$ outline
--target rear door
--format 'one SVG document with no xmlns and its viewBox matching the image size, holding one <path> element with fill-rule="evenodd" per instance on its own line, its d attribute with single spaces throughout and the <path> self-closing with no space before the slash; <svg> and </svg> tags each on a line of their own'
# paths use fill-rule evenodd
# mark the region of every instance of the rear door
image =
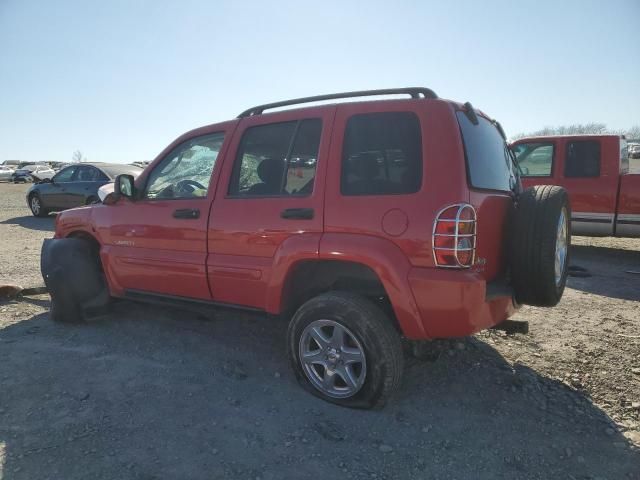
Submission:
<svg viewBox="0 0 640 480">
<path fill-rule="evenodd" d="M 68 202 L 68 207 L 84 206 L 91 197 L 97 197 L 97 191 L 98 187 L 108 181 L 108 177 L 98 169 L 90 165 L 80 165 L 73 181 L 67 188 Z"/>
<path fill-rule="evenodd" d="M 569 193 L 572 211 L 572 231 L 577 234 L 602 235 L 612 235 L 616 204 L 619 175 L 619 158 L 618 139 L 614 137 L 570 137 L 563 140 L 562 151 L 562 180 L 558 183 L 566 188 Z"/>
<path fill-rule="evenodd" d="M 229 151 L 229 160 L 225 162 L 209 222 L 209 255 L 207 267 L 214 300 L 223 303 L 241 305 L 262 309 L 266 308 L 268 286 L 274 270 L 274 264 L 284 255 L 317 255 L 323 224 L 324 179 L 335 107 L 323 107 L 253 116 L 243 119 L 238 127 Z"/>
</svg>

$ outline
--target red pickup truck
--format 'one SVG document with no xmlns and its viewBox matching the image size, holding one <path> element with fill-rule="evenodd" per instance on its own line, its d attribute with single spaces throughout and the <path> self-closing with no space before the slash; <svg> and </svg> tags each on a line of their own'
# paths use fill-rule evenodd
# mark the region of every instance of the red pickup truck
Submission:
<svg viewBox="0 0 640 480">
<path fill-rule="evenodd" d="M 174 305 L 227 306 L 279 315 L 289 320 L 287 339 L 289 360 L 300 384 L 316 396 L 340 405 L 365 408 L 381 406 L 400 383 L 403 361 L 401 340 L 465 336 L 503 322 L 522 304 L 553 306 L 561 299 L 567 276 L 570 206 L 564 189 L 547 185 L 522 191 L 514 158 L 499 123 L 467 104 L 440 99 L 428 88 L 403 88 L 309 97 L 253 107 L 232 120 L 191 130 L 170 144 L 136 180 L 130 175 L 117 176 L 113 192 L 101 204 L 68 210 L 57 216 L 55 238 L 44 242 L 41 262 L 43 276 L 52 298 L 51 319 L 65 322 L 82 321 L 92 309 L 104 307 L 111 296 Z M 271 109 L 326 100 L 403 93 L 411 98 L 322 105 L 267 113 Z"/>
<path fill-rule="evenodd" d="M 640 171 L 630 170 L 627 143 L 623 136 L 612 135 L 571 135 L 567 136 L 545 136 L 522 138 L 511 144 L 518 161 L 524 186 L 547 184 L 562 186 L 568 191 L 572 208 L 572 230 L 574 234 L 590 236 L 640 237 Z"/>
</svg>

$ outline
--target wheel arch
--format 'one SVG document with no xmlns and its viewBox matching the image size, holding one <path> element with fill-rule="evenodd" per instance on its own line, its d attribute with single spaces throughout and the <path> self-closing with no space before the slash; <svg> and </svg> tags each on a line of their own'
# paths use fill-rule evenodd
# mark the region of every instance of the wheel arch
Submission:
<svg viewBox="0 0 640 480">
<path fill-rule="evenodd" d="M 287 262 L 274 262 L 275 267 L 267 293 L 267 312 L 287 315 L 311 297 L 330 290 L 341 290 L 359 293 L 364 296 L 380 300 L 380 306 L 387 310 L 399 331 L 410 338 L 424 338 L 426 335 L 412 291 L 408 281 L 408 274 L 411 267 L 407 258 L 395 244 L 383 238 L 350 234 L 323 234 L 316 254 L 295 258 Z"/>
</svg>

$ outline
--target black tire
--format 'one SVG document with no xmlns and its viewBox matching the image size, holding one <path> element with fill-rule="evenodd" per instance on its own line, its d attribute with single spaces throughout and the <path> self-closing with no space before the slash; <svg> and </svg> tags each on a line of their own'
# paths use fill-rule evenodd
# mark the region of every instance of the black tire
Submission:
<svg viewBox="0 0 640 480">
<path fill-rule="evenodd" d="M 526 190 L 519 196 L 513 221 L 513 232 L 510 253 L 511 278 L 515 293 L 516 301 L 521 304 L 546 307 L 555 306 L 561 299 L 567 281 L 571 238 L 571 211 L 567 193 L 562 187 L 549 185 L 533 186 Z M 566 250 L 563 264 L 556 275 L 556 247 L 559 242 L 560 221 L 562 212 L 564 212 Z"/>
<path fill-rule="evenodd" d="M 366 409 L 381 408 L 400 385 L 403 369 L 403 354 L 400 336 L 393 326 L 391 321 L 380 308 L 365 298 L 351 293 L 343 292 L 328 292 L 315 297 L 303 304 L 294 315 L 288 327 L 288 353 L 291 366 L 300 385 L 314 395 L 326 401 L 346 407 Z M 355 394 L 346 398 L 335 398 L 324 393 L 313 385 L 303 367 L 300 358 L 300 346 L 303 333 L 309 324 L 318 320 L 329 320 L 335 322 L 348 329 L 356 338 L 362 347 L 366 361 L 366 369 L 362 386 Z"/>
<path fill-rule="evenodd" d="M 80 239 L 66 238 L 45 240 L 41 256 L 41 268 L 44 281 L 51 298 L 51 308 L 50 317 L 53 321 L 65 323 L 82 323 L 90 316 L 104 313 L 108 310 L 110 298 L 104 274 L 102 270 L 98 253 L 90 242 Z"/>
<path fill-rule="evenodd" d="M 49 215 L 49 210 L 43 207 L 41 199 L 37 193 L 34 193 L 29 196 L 29 207 L 33 215 L 37 217 L 45 217 Z M 34 198 L 39 206 L 37 209 L 34 204 Z"/>
</svg>

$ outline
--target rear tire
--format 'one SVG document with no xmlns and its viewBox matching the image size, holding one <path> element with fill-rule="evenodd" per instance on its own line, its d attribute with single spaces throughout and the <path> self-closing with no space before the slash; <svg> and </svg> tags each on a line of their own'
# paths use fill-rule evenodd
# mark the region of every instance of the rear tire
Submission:
<svg viewBox="0 0 640 480">
<path fill-rule="evenodd" d="M 513 224 L 514 228 L 510 252 L 511 277 L 517 303 L 535 306 L 550 307 L 557 305 L 561 298 L 567 281 L 571 235 L 570 227 L 571 213 L 567 192 L 560 186 L 544 185 L 527 189 L 519 197 Z"/>
<path fill-rule="evenodd" d="M 292 368 L 300 385 L 315 396 L 332 403 L 351 408 L 381 408 L 400 385 L 404 360 L 400 337 L 389 318 L 375 304 L 360 296 L 345 292 L 329 292 L 313 298 L 300 307 L 289 324 L 288 333 L 288 354 Z M 303 355 L 307 357 L 316 355 L 317 362 L 301 360 Z M 329 386 L 323 387 L 323 379 L 335 377 Z M 336 331 L 344 332 L 343 341 L 336 340 Z M 316 347 L 307 349 L 309 339 Z M 318 328 L 323 338 L 317 342 Z"/>
</svg>

